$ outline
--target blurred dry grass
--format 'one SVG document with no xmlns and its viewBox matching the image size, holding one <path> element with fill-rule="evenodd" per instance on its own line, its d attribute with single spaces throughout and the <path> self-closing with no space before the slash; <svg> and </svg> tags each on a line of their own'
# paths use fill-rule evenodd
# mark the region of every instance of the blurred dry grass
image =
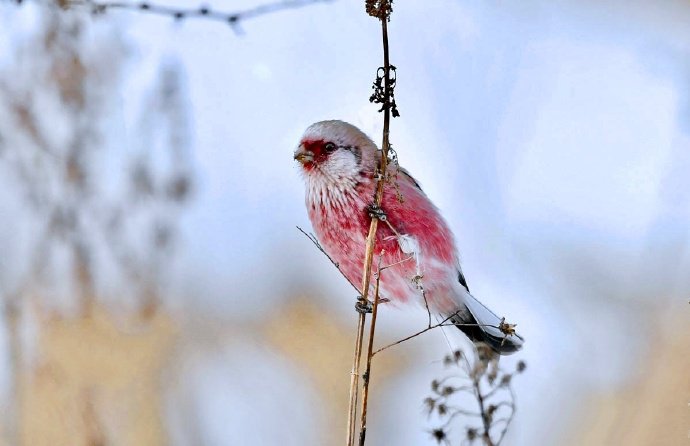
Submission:
<svg viewBox="0 0 690 446">
<path fill-rule="evenodd" d="M 295 298 L 294 303 L 287 308 L 274 314 L 274 318 L 264 325 L 268 342 L 302 369 L 307 374 L 323 401 L 327 402 L 328 406 L 323 408 L 327 413 L 326 419 L 328 424 L 325 428 L 328 444 L 338 444 L 343 441 L 346 430 L 346 417 L 348 405 L 348 371 L 351 370 L 352 350 L 354 343 L 354 315 L 352 328 L 344 327 L 334 318 L 329 316 L 329 310 L 320 307 L 325 301 L 322 297 L 300 296 Z M 378 356 L 372 375 L 373 386 L 402 371 L 411 364 L 401 352 Z"/>
<path fill-rule="evenodd" d="M 114 316 L 101 306 L 96 306 L 92 315 L 69 318 L 36 314 L 41 326 L 35 362 L 25 368 L 19 379 L 20 445 L 162 445 L 169 444 L 162 403 L 168 384 L 161 380 L 166 368 L 173 367 L 175 346 L 194 334 L 183 332 L 172 318 L 160 310 L 147 320 L 138 311 L 129 316 Z M 652 349 L 635 381 L 620 390 L 591 397 L 579 416 L 572 419 L 571 428 L 560 444 L 613 445 L 680 445 L 687 441 L 690 424 L 690 327 L 678 320 L 664 331 L 659 328 L 658 348 Z M 347 393 L 344 377 L 350 365 L 351 333 L 319 305 L 322 299 L 299 296 L 290 307 L 279 309 L 259 326 L 253 336 L 265 339 L 266 345 L 280 353 L 302 370 L 326 405 L 320 409 L 326 412 L 325 443 L 335 444 L 341 441 L 344 430 Z M 374 379 L 381 382 L 413 365 L 403 352 L 392 352 L 377 360 Z"/>
<path fill-rule="evenodd" d="M 189 197 L 191 182 L 187 152 L 188 142 L 185 94 L 176 66 L 162 66 L 149 94 L 141 102 L 142 127 L 133 140 L 121 140 L 129 147 L 115 163 L 107 141 L 119 139 L 108 125 L 120 99 L 110 93 L 119 87 L 127 51 L 120 34 L 114 28 L 97 30 L 88 17 L 46 7 L 41 9 L 32 32 L 14 41 L 0 76 L 0 110 L 10 117 L 2 122 L 2 166 L 9 170 L 6 187 L 22 198 L 16 212 L 28 211 L 24 223 L 32 229 L 23 256 L 13 256 L 14 263 L 27 265 L 0 289 L 10 348 L 10 394 L 4 426 L 8 444 L 41 445 L 167 444 L 161 413 L 161 375 L 178 331 L 174 322 L 159 307 L 164 275 L 176 233 L 178 212 Z M 138 309 L 121 316 L 107 310 L 102 303 L 106 294 L 117 296 L 119 303 L 136 299 Z M 58 295 L 78 306 L 78 311 L 66 318 L 44 309 L 59 300 Z M 28 319 L 37 322 L 35 332 L 24 336 Z M 102 293 L 108 279 L 121 286 Z M 170 160 L 165 170 L 153 166 Z M 107 172 L 120 173 L 109 178 Z"/>
<path fill-rule="evenodd" d="M 91 446 L 109 444 L 134 445 L 167 445 L 165 429 L 161 416 L 161 387 L 160 376 L 177 335 L 176 324 L 166 315 L 159 312 L 147 321 L 135 316 L 116 320 L 101 307 L 97 307 L 91 316 L 72 318 L 50 318 L 42 320 L 36 364 L 32 367 L 27 367 L 20 377 L 20 436 L 22 445 L 42 446 L 77 445 Z"/>
<path fill-rule="evenodd" d="M 648 355 L 639 362 L 642 366 L 635 374 L 636 378 L 623 388 L 591 397 L 581 410 L 580 416 L 572 420 L 571 431 L 564 436 L 563 444 L 576 445 L 620 445 L 633 446 L 664 445 L 690 445 L 690 333 L 689 314 L 682 314 L 660 319 L 655 331 L 657 337 Z"/>
<path fill-rule="evenodd" d="M 19 378 L 20 389 L 18 396 L 20 445 L 34 446 L 93 446 L 109 444 L 128 445 L 164 445 L 170 443 L 163 414 L 163 402 L 165 395 L 175 384 L 163 381 L 166 368 L 176 367 L 172 360 L 184 360 L 175 352 L 178 346 L 196 337 L 193 326 L 186 331 L 161 309 L 148 319 L 137 311 L 128 316 L 114 314 L 98 304 L 90 315 L 70 318 L 43 315 L 41 310 L 35 310 L 40 324 L 35 363 L 24 367 Z M 325 405 L 319 409 L 324 412 L 323 440 L 328 444 L 336 444 L 342 441 L 347 407 L 347 377 L 353 340 L 351 331 L 320 305 L 323 299 L 299 296 L 288 307 L 276 309 L 263 323 L 247 327 L 252 337 L 263 339 L 267 347 L 277 352 L 301 369 Z M 383 355 L 377 361 L 373 376 L 374 386 L 412 365 L 403 351 Z M 232 331 L 219 333 L 218 343 L 230 345 L 235 335 Z"/>
</svg>

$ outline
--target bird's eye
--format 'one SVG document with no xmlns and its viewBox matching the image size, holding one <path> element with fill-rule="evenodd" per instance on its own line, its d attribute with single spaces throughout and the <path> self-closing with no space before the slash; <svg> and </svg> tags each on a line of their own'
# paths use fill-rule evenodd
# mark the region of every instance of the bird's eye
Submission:
<svg viewBox="0 0 690 446">
<path fill-rule="evenodd" d="M 327 153 L 331 153 L 337 150 L 337 146 L 334 143 L 330 142 L 325 144 L 324 148 Z"/>
</svg>

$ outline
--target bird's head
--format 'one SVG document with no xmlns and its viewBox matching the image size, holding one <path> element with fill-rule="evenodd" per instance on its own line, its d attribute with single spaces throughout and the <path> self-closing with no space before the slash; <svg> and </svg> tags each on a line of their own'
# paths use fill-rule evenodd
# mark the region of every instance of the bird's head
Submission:
<svg viewBox="0 0 690 446">
<path fill-rule="evenodd" d="M 307 128 L 294 155 L 294 159 L 301 163 L 302 170 L 308 177 L 317 178 L 328 183 L 357 182 L 367 177 L 371 177 L 376 168 L 378 159 L 376 146 L 372 140 L 356 127 L 343 121 L 333 120 L 317 122 Z"/>
</svg>

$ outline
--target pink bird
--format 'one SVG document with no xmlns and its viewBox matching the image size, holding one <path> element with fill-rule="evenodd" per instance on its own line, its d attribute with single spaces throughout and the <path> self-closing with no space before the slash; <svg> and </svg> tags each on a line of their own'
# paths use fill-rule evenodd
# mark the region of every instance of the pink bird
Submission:
<svg viewBox="0 0 690 446">
<path fill-rule="evenodd" d="M 366 239 L 372 217 L 380 218 L 374 252 L 374 265 L 381 256 L 381 266 L 393 265 L 381 272 L 380 296 L 394 303 L 416 302 L 424 305 L 426 301 L 430 310 L 450 320 L 474 342 L 483 342 L 502 355 L 521 349 L 523 339 L 516 334 L 508 335 L 500 329 L 501 319 L 472 296 L 462 272 L 452 232 L 436 208 L 410 174 L 396 164 L 390 164 L 387 169 L 392 178 L 385 186 L 380 208 L 373 206 L 376 187 L 376 174 L 381 155 L 375 143 L 355 126 L 341 121 L 333 120 L 318 122 L 307 128 L 293 157 L 300 163 L 306 184 L 306 205 L 315 234 L 326 252 L 338 265 L 343 274 L 354 284 L 361 285 Z M 373 297 L 373 283 L 369 295 Z"/>
</svg>

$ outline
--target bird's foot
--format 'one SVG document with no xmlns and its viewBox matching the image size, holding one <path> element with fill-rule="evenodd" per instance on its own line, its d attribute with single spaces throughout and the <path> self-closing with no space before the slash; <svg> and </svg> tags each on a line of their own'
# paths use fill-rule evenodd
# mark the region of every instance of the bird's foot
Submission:
<svg viewBox="0 0 690 446">
<path fill-rule="evenodd" d="M 367 314 L 373 312 L 373 302 L 368 300 L 364 300 L 360 297 L 355 304 L 355 309 L 358 313 Z M 380 297 L 378 301 L 379 304 L 385 304 L 391 301 L 387 298 Z"/>
<path fill-rule="evenodd" d="M 373 311 L 373 303 L 368 300 L 364 300 L 360 298 L 355 304 L 355 309 L 358 313 L 362 314 L 366 314 L 374 312 Z"/>
<path fill-rule="evenodd" d="M 386 222 L 387 220 L 387 216 L 386 214 L 381 207 L 374 203 L 370 203 L 366 208 L 366 210 L 368 214 L 371 218 L 376 218 L 381 221 Z"/>
</svg>

